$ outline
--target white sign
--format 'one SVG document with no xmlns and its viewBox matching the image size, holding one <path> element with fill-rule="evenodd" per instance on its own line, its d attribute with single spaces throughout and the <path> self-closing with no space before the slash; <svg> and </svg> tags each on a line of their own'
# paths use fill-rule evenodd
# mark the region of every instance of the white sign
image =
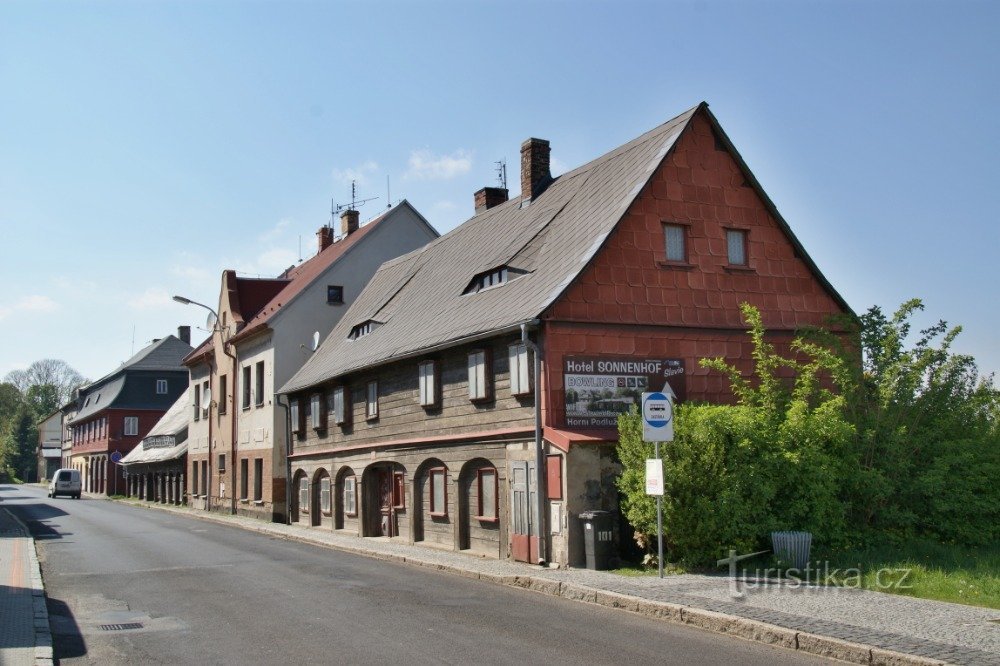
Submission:
<svg viewBox="0 0 1000 666">
<path fill-rule="evenodd" d="M 655 458 L 646 460 L 646 494 L 654 496 L 664 496 L 663 468 L 661 459 Z"/>
<path fill-rule="evenodd" d="M 660 392 L 642 393 L 643 442 L 660 442 L 673 441 L 674 436 L 673 427 L 673 413 L 672 396 Z"/>
</svg>

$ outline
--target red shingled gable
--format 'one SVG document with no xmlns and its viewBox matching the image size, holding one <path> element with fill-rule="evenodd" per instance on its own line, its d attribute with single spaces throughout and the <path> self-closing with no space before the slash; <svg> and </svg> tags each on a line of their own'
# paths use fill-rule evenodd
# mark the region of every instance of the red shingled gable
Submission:
<svg viewBox="0 0 1000 666">
<path fill-rule="evenodd" d="M 287 285 L 262 305 L 253 317 L 248 319 L 245 326 L 234 336 L 233 341 L 244 339 L 263 329 L 280 309 L 302 291 L 382 221 L 388 213 L 387 211 L 338 241 L 333 243 L 313 257 L 298 266 L 291 268 L 285 275 Z"/>
</svg>

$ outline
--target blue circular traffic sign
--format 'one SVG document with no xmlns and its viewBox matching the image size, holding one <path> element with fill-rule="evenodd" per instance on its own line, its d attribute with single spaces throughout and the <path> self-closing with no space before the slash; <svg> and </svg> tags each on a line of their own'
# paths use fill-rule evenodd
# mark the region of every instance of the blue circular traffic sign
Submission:
<svg viewBox="0 0 1000 666">
<path fill-rule="evenodd" d="M 656 392 L 649 394 L 643 404 L 643 417 L 647 424 L 658 429 L 665 426 L 672 420 L 672 407 L 669 398 L 663 393 Z"/>
</svg>

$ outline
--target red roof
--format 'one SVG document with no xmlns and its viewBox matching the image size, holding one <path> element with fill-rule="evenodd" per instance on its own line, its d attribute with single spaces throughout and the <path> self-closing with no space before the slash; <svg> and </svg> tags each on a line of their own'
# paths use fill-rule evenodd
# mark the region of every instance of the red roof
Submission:
<svg viewBox="0 0 1000 666">
<path fill-rule="evenodd" d="M 271 298 L 247 321 L 245 326 L 233 337 L 232 341 L 239 341 L 263 329 L 282 307 L 293 299 L 302 291 L 311 284 L 325 271 L 383 220 L 392 211 L 387 211 L 348 235 L 333 243 L 310 259 L 297 266 L 291 268 L 281 277 L 287 280 L 287 285 Z"/>
</svg>

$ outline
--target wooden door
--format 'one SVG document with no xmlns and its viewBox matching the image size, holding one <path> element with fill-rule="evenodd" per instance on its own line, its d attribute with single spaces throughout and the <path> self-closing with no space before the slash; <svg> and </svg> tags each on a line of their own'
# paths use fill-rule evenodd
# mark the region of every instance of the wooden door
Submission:
<svg viewBox="0 0 1000 666">
<path fill-rule="evenodd" d="M 515 560 L 533 563 L 537 562 L 538 554 L 538 524 L 535 464 L 529 461 L 516 461 L 510 463 L 511 485 L 511 521 L 512 555 Z"/>
</svg>

